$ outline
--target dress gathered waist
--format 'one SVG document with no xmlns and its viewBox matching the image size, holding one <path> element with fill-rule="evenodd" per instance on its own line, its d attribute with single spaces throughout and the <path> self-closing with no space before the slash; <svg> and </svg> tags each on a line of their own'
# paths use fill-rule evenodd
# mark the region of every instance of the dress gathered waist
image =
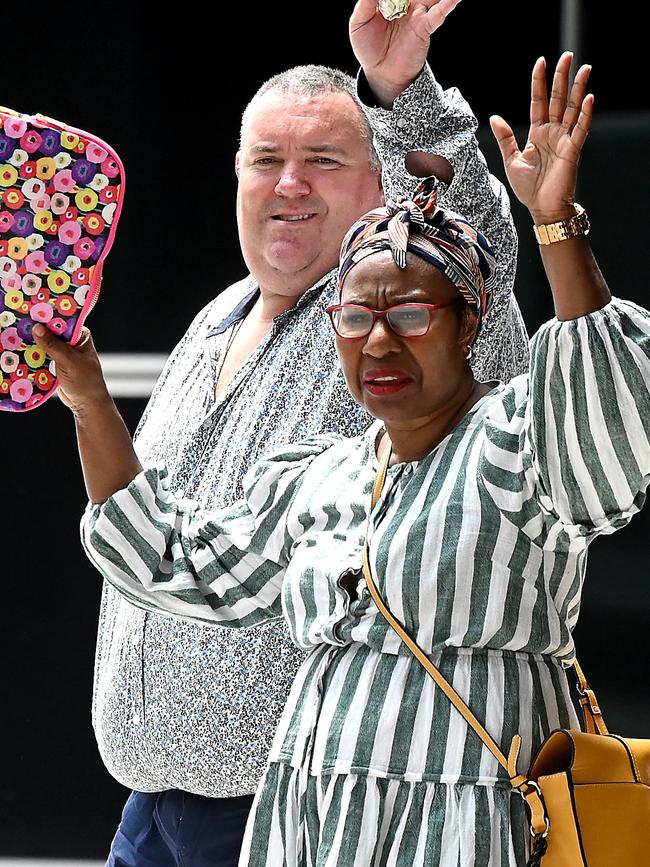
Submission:
<svg viewBox="0 0 650 867">
<path fill-rule="evenodd" d="M 379 652 L 366 645 L 352 644 L 341 648 L 323 645 L 312 652 L 301 667 L 278 730 L 269 760 L 308 768 L 310 774 L 354 774 L 412 781 L 509 786 L 507 775 L 424 669 L 409 653 Z M 484 648 L 450 647 L 429 656 L 506 753 L 514 734 L 522 735 L 521 768 L 525 768 L 548 733 L 557 727 L 578 726 L 561 660 L 553 656 Z"/>
</svg>

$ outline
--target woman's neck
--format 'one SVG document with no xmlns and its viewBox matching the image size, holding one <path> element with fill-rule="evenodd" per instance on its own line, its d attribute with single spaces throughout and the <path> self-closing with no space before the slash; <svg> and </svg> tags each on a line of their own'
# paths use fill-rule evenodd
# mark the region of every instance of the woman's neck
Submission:
<svg viewBox="0 0 650 867">
<path fill-rule="evenodd" d="M 463 388 L 459 390 L 456 398 L 450 401 L 441 409 L 434 414 L 413 420 L 392 422 L 388 420 L 384 422 L 384 428 L 392 443 L 392 451 L 390 466 L 399 463 L 420 460 L 430 453 L 457 425 L 478 400 L 490 391 L 492 385 L 476 381 L 472 376 Z"/>
</svg>

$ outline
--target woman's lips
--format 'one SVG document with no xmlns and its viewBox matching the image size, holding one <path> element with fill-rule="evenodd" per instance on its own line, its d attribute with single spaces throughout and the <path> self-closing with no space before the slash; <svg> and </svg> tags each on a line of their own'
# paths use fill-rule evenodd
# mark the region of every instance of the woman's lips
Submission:
<svg viewBox="0 0 650 867">
<path fill-rule="evenodd" d="M 396 393 L 406 387 L 414 381 L 412 377 L 403 371 L 395 370 L 370 370 L 363 375 L 363 387 L 372 394 L 376 396 L 388 395 Z"/>
</svg>

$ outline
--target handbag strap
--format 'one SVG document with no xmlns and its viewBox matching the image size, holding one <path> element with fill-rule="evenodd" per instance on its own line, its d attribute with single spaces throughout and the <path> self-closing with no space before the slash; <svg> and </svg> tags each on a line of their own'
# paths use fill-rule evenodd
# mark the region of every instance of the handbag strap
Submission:
<svg viewBox="0 0 650 867">
<path fill-rule="evenodd" d="M 531 833 L 541 837 L 547 831 L 548 823 L 538 787 L 524 775 L 517 772 L 517 761 L 521 745 L 521 737 L 518 733 L 513 737 L 507 757 L 461 697 L 394 616 L 384 602 L 373 580 L 370 565 L 368 542 L 366 538 L 363 554 L 363 571 L 367 587 L 379 611 L 399 637 L 499 763 L 506 771 L 513 789 L 519 792 L 528 805 L 531 817 Z M 578 677 L 581 700 L 588 732 L 607 733 L 594 693 L 589 687 L 583 673 L 576 660 L 574 664 Z M 371 509 L 377 504 L 383 488 L 392 450 L 392 445 L 387 435 L 381 441 L 378 454 L 379 465 L 372 492 Z"/>
<path fill-rule="evenodd" d="M 585 723 L 585 732 L 592 734 L 606 735 L 609 733 L 603 718 L 601 710 L 594 692 L 589 686 L 583 671 L 580 666 L 576 658 L 573 659 L 573 665 L 578 681 L 577 690 L 579 694 L 579 702 L 581 706 Z"/>
</svg>

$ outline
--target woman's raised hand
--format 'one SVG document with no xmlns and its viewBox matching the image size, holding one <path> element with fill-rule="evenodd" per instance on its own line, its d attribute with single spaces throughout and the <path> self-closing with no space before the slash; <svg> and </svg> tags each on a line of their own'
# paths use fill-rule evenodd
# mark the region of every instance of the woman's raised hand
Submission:
<svg viewBox="0 0 650 867">
<path fill-rule="evenodd" d="M 79 341 L 73 346 L 65 342 L 51 333 L 45 326 L 36 325 L 33 332 L 39 344 L 54 361 L 56 366 L 56 375 L 59 383 L 58 394 L 63 403 L 77 415 L 99 403 L 112 403 L 104 379 L 99 358 L 93 343 L 91 334 L 87 326 L 82 328 Z"/>
<path fill-rule="evenodd" d="M 555 222 L 575 215 L 574 202 L 578 165 L 581 152 L 590 129 L 593 112 L 594 96 L 586 93 L 591 67 L 585 64 L 579 69 L 571 87 L 569 81 L 573 53 L 565 51 L 558 61 L 554 75 L 550 99 L 547 94 L 545 58 L 539 58 L 534 66 L 532 76 L 529 136 L 525 147 L 520 150 L 511 127 L 503 118 L 495 115 L 489 121 L 500 148 L 508 180 L 515 195 L 530 211 L 536 224 Z"/>
</svg>

